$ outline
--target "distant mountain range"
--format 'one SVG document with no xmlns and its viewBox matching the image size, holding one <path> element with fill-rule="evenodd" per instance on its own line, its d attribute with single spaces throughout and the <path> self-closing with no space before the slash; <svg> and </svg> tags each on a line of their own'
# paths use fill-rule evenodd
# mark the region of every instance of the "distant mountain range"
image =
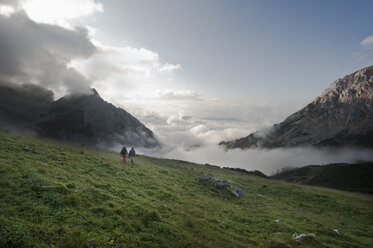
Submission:
<svg viewBox="0 0 373 248">
<path fill-rule="evenodd" d="M 0 84 L 0 128 L 9 129 L 35 133 L 41 136 L 51 138 L 82 144 L 96 146 L 109 146 L 119 144 L 130 146 L 155 147 L 159 145 L 154 136 L 153 132 L 125 110 L 118 108 L 102 99 L 96 90 L 92 89 L 92 94 L 80 95 L 70 95 L 63 97 L 56 101 L 53 100 L 53 92 L 35 85 L 12 86 L 4 84 Z"/>
<path fill-rule="evenodd" d="M 341 164 L 317 165 L 312 165 L 283 171 L 269 178 L 273 179 L 282 180 L 288 182 L 305 184 L 309 185 L 326 187 L 344 190 L 373 194 L 373 163 L 362 163 L 360 164 Z"/>
<path fill-rule="evenodd" d="M 274 125 L 269 130 L 259 131 L 252 133 L 246 137 L 230 141 L 223 141 L 219 144 L 225 146 L 229 149 L 236 148 L 267 148 L 290 147 L 306 145 L 321 146 L 350 146 L 373 147 L 373 65 L 334 81 L 330 88 L 301 110 L 291 115 L 282 122 Z"/>
</svg>

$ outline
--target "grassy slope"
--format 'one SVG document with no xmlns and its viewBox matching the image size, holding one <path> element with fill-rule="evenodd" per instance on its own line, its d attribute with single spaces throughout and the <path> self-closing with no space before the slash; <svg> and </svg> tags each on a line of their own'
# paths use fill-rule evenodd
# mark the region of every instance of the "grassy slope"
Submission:
<svg viewBox="0 0 373 248">
<path fill-rule="evenodd" d="M 0 130 L 0 247 L 147 247 L 286 247 L 287 243 L 295 247 L 299 246 L 290 238 L 293 233 L 314 233 L 317 238 L 309 238 L 303 242 L 302 247 L 373 247 L 373 196 L 307 186 L 295 185 L 248 175 L 235 171 L 171 160 L 156 159 L 142 156 L 136 158 L 136 165 L 123 164 L 119 154 L 71 145 L 59 142 L 9 134 Z M 200 174 L 213 175 L 222 179 L 231 179 L 244 190 L 243 198 L 236 198 L 227 191 L 214 188 L 211 183 L 198 181 L 195 177 Z M 339 229 L 344 235 L 340 238 L 332 229 Z M 22 150 L 26 146 L 33 148 L 35 152 Z M 274 219 L 279 219 L 281 223 L 275 223 Z"/>
<path fill-rule="evenodd" d="M 287 182 L 295 182 L 304 184 L 321 186 L 344 190 L 373 194 L 373 163 L 364 163 L 362 164 L 332 164 L 320 166 L 321 165 L 314 165 L 298 168 L 297 168 L 282 172 L 271 177 L 271 178 L 276 179 L 283 180 Z"/>
</svg>

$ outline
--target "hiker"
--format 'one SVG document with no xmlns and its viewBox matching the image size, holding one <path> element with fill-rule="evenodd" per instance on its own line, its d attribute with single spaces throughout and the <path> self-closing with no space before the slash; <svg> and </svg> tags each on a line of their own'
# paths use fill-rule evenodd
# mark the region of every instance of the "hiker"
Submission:
<svg viewBox="0 0 373 248">
<path fill-rule="evenodd" d="M 123 158 L 123 162 L 126 163 L 127 150 L 126 147 L 123 147 L 120 153 L 121 154 Z"/>
<path fill-rule="evenodd" d="M 132 147 L 129 153 L 129 157 L 131 161 L 132 166 L 134 163 L 134 158 L 136 154 L 136 153 L 133 147 Z"/>
</svg>

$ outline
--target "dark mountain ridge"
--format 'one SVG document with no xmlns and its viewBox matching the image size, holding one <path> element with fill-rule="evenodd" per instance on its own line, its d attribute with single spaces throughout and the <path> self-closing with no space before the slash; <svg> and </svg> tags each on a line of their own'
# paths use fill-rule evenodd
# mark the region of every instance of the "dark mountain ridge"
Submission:
<svg viewBox="0 0 373 248">
<path fill-rule="evenodd" d="M 121 144 L 129 146 L 154 147 L 159 145 L 153 134 L 153 132 L 125 110 L 118 108 L 102 99 L 96 90 L 92 89 L 92 94 L 80 95 L 68 95 L 53 102 L 53 92 L 44 89 L 38 86 L 31 85 L 17 86 L 0 85 L 1 90 L 0 111 L 0 125 L 2 128 L 19 130 L 36 133 L 41 136 L 51 138 L 82 144 L 94 146 L 112 146 L 117 144 Z"/>
<path fill-rule="evenodd" d="M 224 141 L 219 144 L 224 145 L 228 148 L 267 148 L 290 147 L 306 145 L 321 146 L 350 146 L 373 147 L 373 65 L 372 65 L 335 81 L 322 95 L 318 97 L 304 108 L 286 118 L 283 122 L 276 124 L 267 132 L 259 131 L 253 133 L 243 138 L 226 142 Z"/>
</svg>

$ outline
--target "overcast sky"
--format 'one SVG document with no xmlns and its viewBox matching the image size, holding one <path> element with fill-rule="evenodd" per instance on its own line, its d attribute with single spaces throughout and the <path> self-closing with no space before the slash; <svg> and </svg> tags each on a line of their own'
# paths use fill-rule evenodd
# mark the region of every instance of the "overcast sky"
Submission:
<svg viewBox="0 0 373 248">
<path fill-rule="evenodd" d="M 373 63 L 373 1 L 314 0 L 310 1 L 284 1 L 162 0 L 0 0 L 0 80 L 12 83 L 32 83 L 42 85 L 54 91 L 57 98 L 69 93 L 84 93 L 94 86 L 104 99 L 127 110 L 153 130 L 158 138 L 172 147 L 180 146 L 186 151 L 209 144 L 216 145 L 219 141 L 245 136 L 254 131 L 281 121 L 290 114 L 304 106 L 318 96 L 335 80 Z M 187 157 L 168 151 L 169 156 Z"/>
</svg>

